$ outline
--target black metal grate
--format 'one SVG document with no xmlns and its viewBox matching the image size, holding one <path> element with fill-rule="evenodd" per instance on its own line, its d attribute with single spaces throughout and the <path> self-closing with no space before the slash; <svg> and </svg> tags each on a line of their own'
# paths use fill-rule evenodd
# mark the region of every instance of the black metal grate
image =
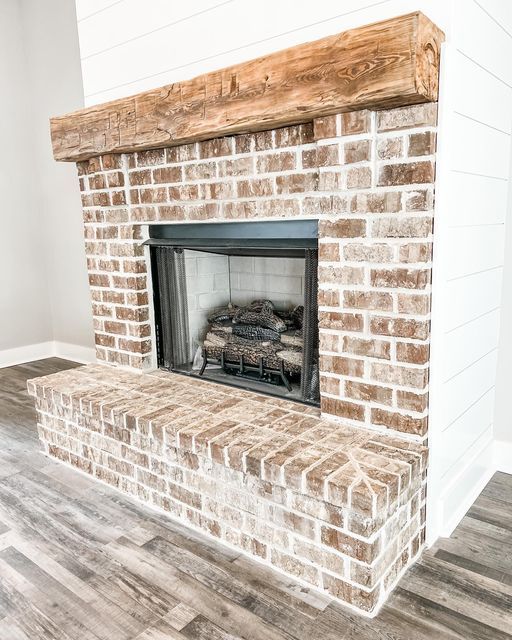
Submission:
<svg viewBox="0 0 512 640">
<path fill-rule="evenodd" d="M 319 339 L 318 324 L 318 250 L 306 249 L 305 254 L 304 306 L 303 337 L 303 359 L 301 379 L 301 389 L 302 399 L 307 402 L 317 402 L 319 397 L 319 381 L 318 348 Z"/>
<path fill-rule="evenodd" d="M 157 319 L 157 325 L 160 337 L 159 364 L 165 368 L 170 369 L 177 367 L 186 363 L 190 357 L 189 348 L 189 333 L 185 265 L 183 249 L 170 247 L 155 247 L 157 278 L 155 292 L 158 302 L 154 310 L 160 315 Z"/>
</svg>

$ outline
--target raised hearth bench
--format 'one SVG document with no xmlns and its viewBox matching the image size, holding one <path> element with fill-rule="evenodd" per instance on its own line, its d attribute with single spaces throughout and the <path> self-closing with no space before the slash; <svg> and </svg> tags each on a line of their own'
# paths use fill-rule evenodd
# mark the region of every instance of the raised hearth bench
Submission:
<svg viewBox="0 0 512 640">
<path fill-rule="evenodd" d="M 424 493 L 428 449 L 414 442 L 364 429 L 353 428 L 322 419 L 316 409 L 279 399 L 165 372 L 134 373 L 102 365 L 91 365 L 29 381 L 29 390 L 36 402 L 39 435 L 47 454 L 69 464 L 147 503 L 311 586 L 318 588 L 365 612 L 375 612 L 403 571 L 420 551 L 425 534 Z"/>
</svg>

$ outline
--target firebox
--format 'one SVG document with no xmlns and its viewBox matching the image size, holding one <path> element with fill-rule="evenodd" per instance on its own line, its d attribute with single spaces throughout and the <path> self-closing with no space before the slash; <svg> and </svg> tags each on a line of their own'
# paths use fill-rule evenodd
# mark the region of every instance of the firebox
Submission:
<svg viewBox="0 0 512 640">
<path fill-rule="evenodd" d="M 314 220 L 292 221 L 179 224 L 151 226 L 149 240 L 153 278 L 158 363 L 161 368 L 184 374 L 316 405 L 319 401 L 318 332 L 318 223 Z"/>
</svg>

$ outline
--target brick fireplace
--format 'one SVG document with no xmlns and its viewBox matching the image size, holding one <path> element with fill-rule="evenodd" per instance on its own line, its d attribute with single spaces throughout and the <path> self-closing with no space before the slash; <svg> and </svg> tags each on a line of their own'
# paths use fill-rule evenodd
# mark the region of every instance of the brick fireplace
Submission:
<svg viewBox="0 0 512 640">
<path fill-rule="evenodd" d="M 148 148 L 94 153 L 77 163 L 84 216 L 85 239 L 98 364 L 32 381 L 28 386 L 36 401 L 40 437 L 46 452 L 309 585 L 322 590 L 365 613 L 375 612 L 406 567 L 420 554 L 425 538 L 426 441 L 428 421 L 429 326 L 436 139 L 436 102 L 406 98 L 404 106 L 359 109 L 322 114 L 296 124 Z M 317 221 L 318 295 L 316 311 L 320 409 L 244 388 L 234 388 L 162 370 L 155 328 L 159 305 L 148 243 L 157 226 L 189 225 L 211 227 L 222 223 Z M 254 271 L 239 268 L 248 291 L 262 293 Z M 304 291 L 301 278 L 286 291 L 289 302 Z M 198 294 L 205 296 L 216 293 L 213 277 Z M 249 295 L 238 285 L 238 298 Z"/>
</svg>

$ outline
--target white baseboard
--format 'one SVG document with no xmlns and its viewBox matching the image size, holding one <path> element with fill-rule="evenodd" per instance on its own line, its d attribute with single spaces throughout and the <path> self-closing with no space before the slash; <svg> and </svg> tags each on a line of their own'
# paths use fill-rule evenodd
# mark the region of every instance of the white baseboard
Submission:
<svg viewBox="0 0 512 640">
<path fill-rule="evenodd" d="M 0 351 L 0 368 L 3 368 L 52 357 L 57 357 L 85 364 L 91 363 L 96 361 L 95 354 L 95 349 L 56 341 L 48 341 Z"/>
<path fill-rule="evenodd" d="M 0 351 L 0 368 L 3 368 L 17 365 L 32 361 L 39 360 L 53 356 L 54 343 L 52 341 L 48 341 Z"/>
<path fill-rule="evenodd" d="M 512 441 L 506 441 L 494 440 L 494 466 L 496 471 L 500 471 L 508 474 L 512 474 Z"/>
<path fill-rule="evenodd" d="M 449 537 L 460 522 L 496 471 L 494 457 L 494 443 L 491 437 L 484 445 L 470 460 L 461 472 L 444 490 L 440 500 L 442 528 L 439 534 L 443 537 Z"/>
<path fill-rule="evenodd" d="M 94 347 L 86 347 L 79 345 L 61 342 L 54 342 L 54 356 L 83 364 L 88 364 L 96 362 L 96 355 Z"/>
</svg>

